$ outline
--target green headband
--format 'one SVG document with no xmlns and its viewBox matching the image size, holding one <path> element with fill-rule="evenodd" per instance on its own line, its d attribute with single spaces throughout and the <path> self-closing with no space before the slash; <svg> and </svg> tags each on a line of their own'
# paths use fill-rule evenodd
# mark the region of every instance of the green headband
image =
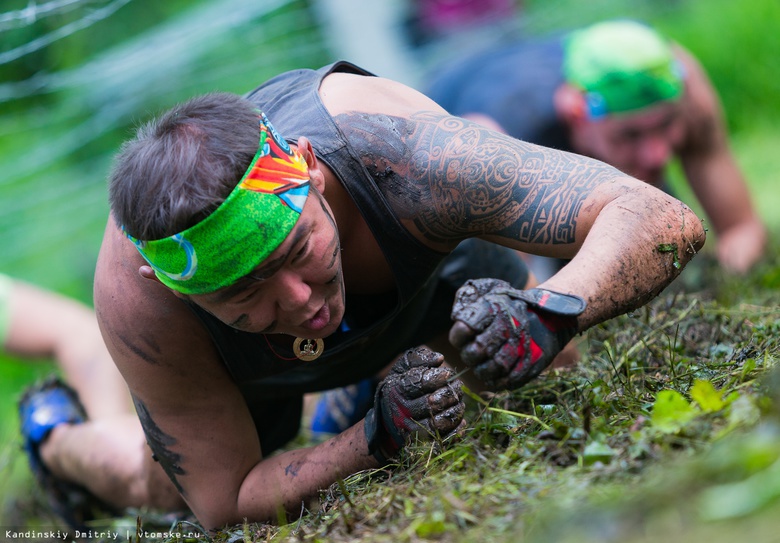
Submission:
<svg viewBox="0 0 780 543">
<path fill-rule="evenodd" d="M 584 92 L 591 116 L 597 119 L 607 114 L 627 112 L 644 108 L 662 101 L 674 101 L 682 95 L 684 84 L 682 70 L 668 42 L 647 26 L 633 21 L 610 21 L 596 24 L 571 34 L 565 42 L 564 72 L 567 81 Z"/>
<path fill-rule="evenodd" d="M 155 272 L 160 281 L 170 288 L 185 294 L 202 294 L 212 292 L 229 285 L 251 272 L 281 244 L 296 224 L 308 195 L 309 181 L 308 167 L 303 157 L 277 133 L 264 114 L 260 113 L 260 142 L 258 151 L 240 182 L 223 203 L 202 221 L 179 233 L 163 239 L 148 241 L 137 240 L 126 233 Z"/>
</svg>

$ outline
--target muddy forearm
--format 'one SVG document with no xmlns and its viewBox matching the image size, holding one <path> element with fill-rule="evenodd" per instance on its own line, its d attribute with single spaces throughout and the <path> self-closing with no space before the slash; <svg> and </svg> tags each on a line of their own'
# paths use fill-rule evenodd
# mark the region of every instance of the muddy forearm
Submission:
<svg viewBox="0 0 780 543">
<path fill-rule="evenodd" d="M 639 190 L 635 189 L 613 200 L 603 208 L 594 222 L 579 252 L 565 268 L 540 286 L 545 288 L 580 295 L 588 301 L 588 308 L 578 319 L 580 331 L 593 325 L 641 306 L 662 291 L 682 270 L 704 243 L 705 233 L 700 220 L 685 204 L 654 189 Z"/>
<path fill-rule="evenodd" d="M 302 503 L 317 496 L 319 490 L 327 488 L 340 478 L 344 478 L 361 470 L 378 467 L 377 461 L 369 454 L 362 420 L 350 429 L 321 444 L 311 448 L 294 450 L 263 460 L 245 478 L 238 495 L 236 523 L 245 518 L 251 521 L 276 521 L 281 508 L 293 515 L 299 514 Z M 224 519 L 209 523 L 207 519 L 201 519 L 205 524 L 216 525 Z"/>
</svg>

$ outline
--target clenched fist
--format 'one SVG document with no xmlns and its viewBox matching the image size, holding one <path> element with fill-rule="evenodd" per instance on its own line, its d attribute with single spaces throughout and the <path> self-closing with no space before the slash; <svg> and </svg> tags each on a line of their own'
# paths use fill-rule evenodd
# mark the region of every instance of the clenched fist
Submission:
<svg viewBox="0 0 780 543">
<path fill-rule="evenodd" d="M 383 464 L 392 457 L 414 437 L 431 438 L 438 436 L 445 439 L 461 432 L 465 425 L 463 418 L 465 407 L 462 398 L 462 383 L 457 379 L 452 379 L 453 373 L 450 369 L 442 366 L 444 356 L 424 347 L 408 350 L 395 364 L 387 377 L 379 384 L 375 397 L 374 406 L 365 417 L 365 430 L 370 453 Z"/>
<path fill-rule="evenodd" d="M 585 310 L 586 302 L 580 297 L 542 289 L 516 290 L 504 281 L 496 279 L 468 280 L 457 292 L 452 312 L 453 325 L 449 337 L 451 343 L 461 350 L 461 358 L 465 364 L 474 368 L 475 375 L 494 390 L 518 388 L 540 374 L 578 331 L 576 317 Z"/>
</svg>

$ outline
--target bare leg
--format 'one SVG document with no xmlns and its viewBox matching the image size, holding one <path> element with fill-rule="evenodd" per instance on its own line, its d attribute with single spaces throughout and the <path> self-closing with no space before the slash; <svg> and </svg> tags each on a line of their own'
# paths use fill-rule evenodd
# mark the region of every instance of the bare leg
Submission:
<svg viewBox="0 0 780 543">
<path fill-rule="evenodd" d="M 168 510 L 178 510 L 184 508 L 184 502 L 160 466 L 153 460 L 124 381 L 106 349 L 93 311 L 82 303 L 19 281 L 14 281 L 9 298 L 11 322 L 4 348 L 12 352 L 29 357 L 48 357 L 56 360 L 67 382 L 77 393 L 89 416 L 87 421 L 77 425 L 63 424 L 55 427 L 40 447 L 42 461 L 55 477 L 79 484 L 104 501 L 118 508 L 146 506 Z"/>
<path fill-rule="evenodd" d="M 10 327 L 4 348 L 13 353 L 28 357 L 44 357 L 56 360 L 68 384 L 78 392 L 80 399 L 91 419 L 98 419 L 131 414 L 133 410 L 128 391 L 123 379 L 113 362 L 105 346 L 92 310 L 80 302 L 20 281 L 14 281 L 9 298 L 10 312 Z"/>
<path fill-rule="evenodd" d="M 149 507 L 171 511 L 182 510 L 187 506 L 158 463 L 153 460 L 139 421 L 134 415 L 113 418 L 73 425 L 63 424 L 55 427 L 40 449 L 43 461 L 56 477 L 79 484 L 101 499 L 118 508 L 135 507 Z"/>
</svg>

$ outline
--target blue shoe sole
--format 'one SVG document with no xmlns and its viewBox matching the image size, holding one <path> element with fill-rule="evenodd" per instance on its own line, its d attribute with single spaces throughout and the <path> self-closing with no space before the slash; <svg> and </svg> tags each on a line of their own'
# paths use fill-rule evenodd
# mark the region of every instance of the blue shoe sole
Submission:
<svg viewBox="0 0 780 543">
<path fill-rule="evenodd" d="M 87 421 L 87 414 L 75 391 L 56 377 L 49 377 L 44 381 L 27 389 L 20 400 L 18 407 L 23 445 L 31 470 L 38 484 L 42 489 L 52 510 L 74 530 L 85 531 L 88 521 L 109 516 L 116 516 L 116 511 L 81 486 L 57 479 L 51 473 L 42 462 L 39 450 L 41 445 L 55 427 L 61 424 L 78 424 Z"/>
</svg>

